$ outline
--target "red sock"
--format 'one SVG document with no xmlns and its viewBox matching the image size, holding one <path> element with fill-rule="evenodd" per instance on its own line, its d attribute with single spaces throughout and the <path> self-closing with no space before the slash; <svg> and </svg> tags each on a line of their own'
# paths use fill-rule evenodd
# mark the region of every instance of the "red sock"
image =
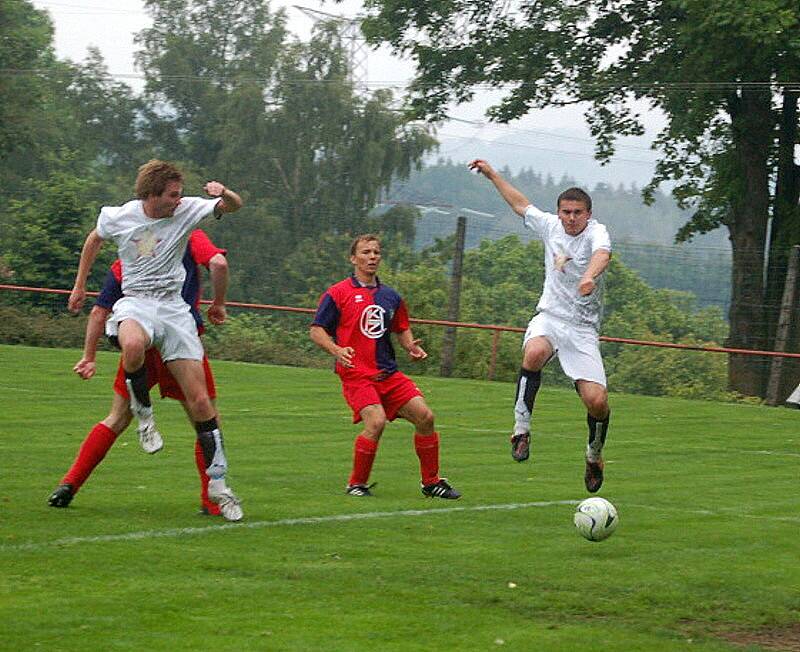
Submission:
<svg viewBox="0 0 800 652">
<path fill-rule="evenodd" d="M 378 442 L 360 434 L 355 440 L 354 447 L 354 454 L 353 469 L 348 483 L 349 485 L 362 484 L 366 484 L 368 480 L 378 447 Z"/>
<path fill-rule="evenodd" d="M 420 462 L 420 467 L 422 482 L 425 485 L 436 484 L 439 480 L 439 436 L 437 431 L 430 435 L 423 435 L 419 433 L 415 433 L 414 438 L 414 444 L 415 450 Z"/>
<path fill-rule="evenodd" d="M 195 459 L 198 472 L 200 478 L 201 490 L 201 506 L 206 509 L 210 515 L 218 515 L 220 512 L 219 506 L 211 501 L 208 496 L 208 485 L 209 479 L 206 473 L 206 464 L 202 448 L 198 440 L 195 440 Z"/>
<path fill-rule="evenodd" d="M 62 480 L 62 484 L 71 484 L 75 493 L 88 478 L 96 466 L 100 463 L 114 443 L 117 435 L 103 423 L 97 423 L 84 440 L 72 465 Z"/>
</svg>

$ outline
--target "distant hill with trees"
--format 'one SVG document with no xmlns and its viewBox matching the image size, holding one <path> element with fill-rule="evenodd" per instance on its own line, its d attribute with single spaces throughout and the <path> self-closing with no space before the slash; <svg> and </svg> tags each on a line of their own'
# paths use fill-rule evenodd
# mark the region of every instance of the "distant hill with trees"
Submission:
<svg viewBox="0 0 800 652">
<path fill-rule="evenodd" d="M 639 187 L 599 183 L 586 189 L 593 198 L 594 217 L 609 228 L 618 258 L 637 271 L 645 281 L 653 287 L 689 291 L 696 295 L 700 305 L 716 305 L 726 311 L 730 300 L 731 267 L 730 247 L 726 232 L 720 229 L 695 237 L 689 242 L 675 244 L 675 235 L 690 217 L 689 212 L 680 209 L 668 195 L 657 192 L 652 205 L 644 205 Z M 397 182 L 392 186 L 391 197 L 392 202 L 407 202 L 421 206 L 422 215 L 417 224 L 415 248 L 421 249 L 453 234 L 459 209 L 470 209 L 462 213 L 468 217 L 466 247 L 473 248 L 486 238 L 497 239 L 513 233 L 527 242 L 531 235 L 490 184 L 466 170 L 466 162 L 440 161 L 436 164 L 425 167 L 412 173 L 407 180 Z M 566 176 L 559 179 L 526 168 L 515 174 L 507 168 L 501 172 L 542 209 L 554 212 L 558 194 L 567 187 L 581 185 L 580 181 Z M 471 211 L 493 214 L 494 218 L 475 215 Z"/>
</svg>

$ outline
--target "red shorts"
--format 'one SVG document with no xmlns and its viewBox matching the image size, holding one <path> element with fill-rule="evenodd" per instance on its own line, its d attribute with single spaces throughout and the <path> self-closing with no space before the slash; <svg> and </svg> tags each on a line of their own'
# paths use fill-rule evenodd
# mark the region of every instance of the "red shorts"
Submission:
<svg viewBox="0 0 800 652">
<path fill-rule="evenodd" d="M 158 383 L 162 399 L 166 397 L 181 401 L 186 400 L 177 381 L 162 360 L 157 349 L 151 348 L 146 351 L 145 358 L 145 364 L 149 390 Z M 114 391 L 123 398 L 128 399 L 129 397 L 125 381 L 125 374 L 121 359 L 114 383 Z M 216 399 L 215 383 L 208 360 L 205 354 L 202 361 L 206 382 L 207 389 L 210 399 Z"/>
<path fill-rule="evenodd" d="M 397 371 L 384 379 L 378 381 L 374 381 L 367 378 L 342 379 L 342 394 L 353 412 L 353 423 L 359 423 L 362 419 L 360 412 L 364 407 L 377 404 L 382 405 L 388 420 L 393 421 L 397 416 L 399 410 L 414 397 L 423 395 L 415 383 L 401 372 Z"/>
</svg>

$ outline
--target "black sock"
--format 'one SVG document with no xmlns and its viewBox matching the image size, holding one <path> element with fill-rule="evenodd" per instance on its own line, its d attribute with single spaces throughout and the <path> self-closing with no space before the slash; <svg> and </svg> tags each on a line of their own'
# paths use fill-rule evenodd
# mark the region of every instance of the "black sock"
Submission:
<svg viewBox="0 0 800 652">
<path fill-rule="evenodd" d="M 541 371 L 531 371 L 521 367 L 519 372 L 517 384 L 516 401 L 519 402 L 520 398 L 520 389 L 523 384 L 523 379 L 525 380 L 524 385 L 524 389 L 522 399 L 529 413 L 532 413 L 536 395 L 541 384 Z"/>
<path fill-rule="evenodd" d="M 147 381 L 147 373 L 146 366 L 142 365 L 140 368 L 132 372 L 125 371 L 125 378 L 130 381 L 130 385 L 135 398 L 139 404 L 145 407 L 151 407 L 151 403 L 149 393 Z"/>
<path fill-rule="evenodd" d="M 195 426 L 197 434 L 197 438 L 202 450 L 205 463 L 208 468 L 212 464 L 217 448 L 217 441 L 213 434 L 216 430 L 219 438 L 220 445 L 222 445 L 222 435 L 218 428 L 217 419 L 214 417 L 206 421 L 199 422 L 195 422 Z"/>
<path fill-rule="evenodd" d="M 610 419 L 610 412 L 604 420 L 599 420 L 587 413 L 587 422 L 589 430 L 588 446 L 596 456 L 599 456 L 605 443 Z"/>
</svg>

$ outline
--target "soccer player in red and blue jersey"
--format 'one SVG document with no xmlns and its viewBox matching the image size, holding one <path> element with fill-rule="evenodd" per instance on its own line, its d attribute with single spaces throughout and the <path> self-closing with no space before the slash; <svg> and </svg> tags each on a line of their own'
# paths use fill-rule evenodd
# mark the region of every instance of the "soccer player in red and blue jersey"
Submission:
<svg viewBox="0 0 800 652">
<path fill-rule="evenodd" d="M 377 236 L 365 233 L 352 242 L 350 260 L 354 268 L 353 276 L 329 287 L 322 296 L 310 330 L 311 340 L 336 359 L 335 370 L 341 379 L 344 398 L 352 410 L 354 423 L 363 422 L 363 431 L 355 438 L 353 469 L 346 488 L 346 494 L 357 496 L 371 496 L 370 473 L 386 422 L 400 416 L 415 425 L 414 444 L 420 464 L 422 493 L 427 497 L 457 499 L 462 495 L 439 475 L 439 436 L 434 427 L 434 416 L 417 386 L 398 369 L 390 336 L 392 332 L 413 361 L 428 357 L 411 332 L 407 309 L 403 300 L 395 290 L 380 283 L 377 272 L 381 259 L 381 243 Z"/>
<path fill-rule="evenodd" d="M 95 425 L 84 440 L 72 465 L 50 497 L 48 503 L 55 507 L 67 507 L 72 499 L 113 445 L 117 438 L 127 427 L 132 419 L 124 370 L 121 359 L 113 387 L 115 393 L 110 412 L 107 417 Z M 225 299 L 228 280 L 226 250 L 216 246 L 202 230 L 197 229 L 191 233 L 183 262 L 187 274 L 182 289 L 182 296 L 191 309 L 200 335 L 205 331 L 199 304 L 202 292 L 199 270 L 200 265 L 209 269 L 213 288 L 213 299 L 208 311 L 208 317 L 212 324 L 219 325 L 226 320 Z M 83 357 L 72 369 L 86 381 L 95 375 L 97 343 L 104 331 L 104 324 L 116 301 L 122 297 L 122 268 L 120 260 L 116 260 L 107 274 L 103 287 L 90 314 L 87 325 Z M 161 396 L 177 400 L 185 405 L 185 397 L 177 381 L 163 362 L 157 348 L 151 347 L 145 353 L 145 364 L 149 389 L 158 384 Z M 209 499 L 207 465 L 200 443 L 195 441 L 195 459 L 201 484 L 201 509 L 205 514 L 220 515 L 220 507 Z M 215 383 L 207 357 L 202 362 L 209 396 L 213 401 L 216 397 Z"/>
</svg>

